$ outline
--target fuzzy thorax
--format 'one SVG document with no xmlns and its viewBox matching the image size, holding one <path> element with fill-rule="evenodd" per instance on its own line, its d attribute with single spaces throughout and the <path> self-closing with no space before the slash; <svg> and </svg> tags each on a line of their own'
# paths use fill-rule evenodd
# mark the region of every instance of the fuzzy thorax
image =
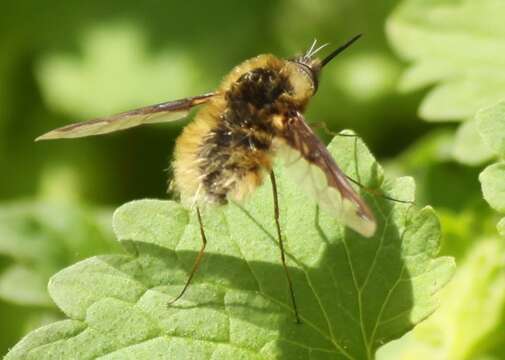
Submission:
<svg viewBox="0 0 505 360">
<path fill-rule="evenodd" d="M 315 91 L 314 80 L 302 65 L 291 61 L 279 59 L 271 55 L 261 55 L 246 61 L 232 70 L 230 74 L 225 78 L 218 91 L 221 95 L 214 98 L 198 112 L 193 122 L 186 127 L 176 143 L 173 166 L 175 189 L 180 193 L 182 202 L 188 206 L 210 203 L 224 204 L 230 198 L 236 201 L 241 201 L 254 191 L 262 182 L 265 174 L 271 170 L 272 159 L 275 154 L 274 138 L 278 132 L 282 130 L 283 120 L 295 111 L 303 111 L 308 101 Z"/>
</svg>

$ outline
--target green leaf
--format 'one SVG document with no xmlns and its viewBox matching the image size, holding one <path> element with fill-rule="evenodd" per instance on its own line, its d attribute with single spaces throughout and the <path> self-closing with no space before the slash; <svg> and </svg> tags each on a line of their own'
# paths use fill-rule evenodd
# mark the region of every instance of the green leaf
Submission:
<svg viewBox="0 0 505 360">
<path fill-rule="evenodd" d="M 503 336 L 503 319 L 505 315 L 505 270 L 503 266 L 505 259 L 505 250 L 503 239 L 497 238 L 478 240 L 459 266 L 454 278 L 444 291 L 444 301 L 440 308 L 425 322 L 416 327 L 409 335 L 394 343 L 389 344 L 379 351 L 378 359 L 443 359 L 460 360 L 481 358 L 495 347 L 503 348 L 505 344 Z"/>
<path fill-rule="evenodd" d="M 453 158 L 461 163 L 469 165 L 478 165 L 490 160 L 494 157 L 494 153 L 488 145 L 488 144 L 484 142 L 478 131 L 478 121 L 473 119 L 465 122 L 458 128 L 455 137 L 452 152 Z"/>
<path fill-rule="evenodd" d="M 409 174 L 416 179 L 416 204 L 429 204 L 435 207 L 439 215 L 441 210 L 449 210 L 460 215 L 470 209 L 479 213 L 481 218 L 490 214 L 481 208 L 475 208 L 482 203 L 482 194 L 480 185 L 476 179 L 481 171 L 469 167 L 457 166 L 450 160 L 454 149 L 454 141 L 451 130 L 440 129 L 429 133 L 412 144 L 398 157 L 388 164 L 388 169 L 399 175 Z"/>
<path fill-rule="evenodd" d="M 110 226 L 103 223 L 104 209 L 90 209 L 73 204 L 69 204 L 45 202 L 20 202 L 0 206 L 0 254 L 8 258 L 11 263 L 9 267 L 0 272 L 0 298 L 24 306 L 53 306 L 46 289 L 48 278 L 62 268 L 78 260 L 99 252 L 107 251 L 116 248 L 115 243 L 111 241 L 112 237 Z"/>
<path fill-rule="evenodd" d="M 65 269 L 52 277 L 49 286 L 51 297 L 69 319 L 42 328 L 28 335 L 10 351 L 5 359 L 54 359 L 63 358 L 140 359 L 165 358 L 190 359 L 210 358 L 215 359 L 372 359 L 379 346 L 402 335 L 433 312 L 438 306 L 439 292 L 450 279 L 454 270 L 453 258 L 438 257 L 440 229 L 438 219 L 430 207 L 418 209 L 410 205 L 364 195 L 377 216 L 378 230 L 375 237 L 366 239 L 341 226 L 334 217 L 319 210 L 282 171 L 282 167 L 277 167 L 281 221 L 289 269 L 294 285 L 302 323 L 295 325 L 276 238 L 271 185 L 265 182 L 246 203 L 205 209 L 203 219 L 208 241 L 205 256 L 200 269 L 184 297 L 170 307 L 166 304 L 182 290 L 201 243 L 197 218 L 173 201 L 145 200 L 131 202 L 119 208 L 114 215 L 114 231 L 129 254 L 93 257 Z M 362 142 L 352 137 L 336 137 L 328 148 L 346 173 L 369 186 L 378 186 L 391 197 L 411 201 L 414 196 L 414 182 L 409 178 L 383 181 L 382 170 Z"/>
<path fill-rule="evenodd" d="M 46 200 L 5 203 L 0 206 L 0 310 L 2 341 L 0 341 L 0 354 L 10 348 L 23 336 L 33 329 L 61 319 L 63 315 L 56 307 L 49 295 L 47 285 L 49 278 L 59 270 L 78 260 L 100 253 L 118 248 L 117 243 L 112 241 L 113 236 L 110 221 L 111 211 L 99 208 L 86 207 L 72 201 L 63 202 Z M 108 221 L 104 222 L 106 216 Z"/>
<path fill-rule="evenodd" d="M 505 150 L 504 123 L 505 76 L 503 70 L 505 63 L 505 46 L 502 40 L 505 33 L 505 23 L 502 18 L 505 11 L 505 2 L 498 0 L 446 0 L 440 1 L 404 0 L 389 19 L 387 26 L 388 36 L 396 51 L 411 64 L 401 83 L 401 88 L 409 91 L 430 85 L 434 85 L 420 106 L 420 115 L 429 121 L 468 120 L 457 130 L 452 153 L 455 160 L 468 165 L 479 165 L 497 155 L 503 156 Z M 494 209 L 503 209 L 503 197 L 498 180 L 500 165 L 490 167 L 480 175 L 484 196 Z"/>
<path fill-rule="evenodd" d="M 46 305 L 51 306 L 52 303 L 46 289 L 47 276 L 40 274 L 33 270 L 19 265 L 13 265 L 1 273 L 0 280 L 0 297 L 15 303 L 27 305 L 31 304 L 36 305 Z"/>
<path fill-rule="evenodd" d="M 405 167 L 410 171 L 420 167 L 425 167 L 432 166 L 436 163 L 445 162 L 451 159 L 451 153 L 454 147 L 453 142 L 453 137 L 451 131 L 440 129 L 429 132 L 418 139 L 405 150 L 399 156 L 394 159 L 392 164 L 400 164 L 400 166 Z"/>
<path fill-rule="evenodd" d="M 505 102 L 500 102 L 494 106 L 483 109 L 477 113 L 476 118 L 479 124 L 479 130 L 483 140 L 498 156 L 505 156 Z"/>
<path fill-rule="evenodd" d="M 497 226 L 498 231 L 500 235 L 505 237 L 505 218 L 502 218 L 499 222 Z"/>
<path fill-rule="evenodd" d="M 481 183 L 484 198 L 489 204 L 493 208 L 499 212 L 505 213 L 505 186 L 503 181 L 505 174 L 505 162 L 502 161 L 489 166 L 478 176 Z M 505 236 L 505 218 L 500 220 L 497 226 L 498 233 L 503 236 Z"/>
<path fill-rule="evenodd" d="M 505 178 L 505 162 L 500 162 L 489 166 L 480 174 L 479 179 L 480 180 L 484 197 L 489 204 L 496 210 L 500 212 L 505 212 L 505 182 L 503 181 Z"/>
<path fill-rule="evenodd" d="M 448 0 L 440 1 L 404 0 L 389 19 L 387 25 L 387 33 L 393 46 L 400 56 L 412 63 L 402 81 L 402 88 L 409 91 L 437 83 L 427 96 L 420 108 L 420 113 L 423 118 L 431 121 L 468 119 L 474 116 L 477 110 L 495 103 L 505 98 L 505 76 L 502 70 L 505 65 L 505 46 L 502 39 L 505 34 L 505 23 L 502 18 L 505 11 L 505 3 L 500 0 Z"/>
<path fill-rule="evenodd" d="M 505 154 L 505 102 L 501 102 L 493 106 L 483 109 L 477 113 L 476 119 L 478 122 L 479 132 L 485 144 L 494 151 L 496 155 L 503 157 Z M 502 185 L 503 181 L 503 175 L 504 162 L 498 162 L 488 167 L 481 173 L 479 177 L 482 187 L 484 197 L 493 208 L 501 212 L 505 211 L 505 187 Z M 505 221 L 503 218 L 497 226 L 498 233 L 505 236 Z"/>
<path fill-rule="evenodd" d="M 199 76 L 199 70 L 192 60 L 190 54 L 172 47 L 170 51 L 164 51 L 158 54 L 150 54 L 147 38 L 139 27 L 127 22 L 95 27 L 84 33 L 81 41 L 83 45 L 82 57 L 64 53 L 52 53 L 44 57 L 39 63 L 37 69 L 37 76 L 47 102 L 55 109 L 73 116 L 88 117 L 117 112 L 126 109 L 161 102 L 171 98 L 175 99 L 195 91 L 193 84 L 200 83 L 205 88 L 204 77 Z"/>
</svg>

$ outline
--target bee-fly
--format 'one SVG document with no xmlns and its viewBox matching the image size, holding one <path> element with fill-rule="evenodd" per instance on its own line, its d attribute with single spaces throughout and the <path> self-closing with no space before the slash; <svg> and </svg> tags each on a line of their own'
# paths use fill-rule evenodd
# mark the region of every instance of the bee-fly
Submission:
<svg viewBox="0 0 505 360">
<path fill-rule="evenodd" d="M 342 222 L 364 236 L 369 237 L 375 233 L 376 225 L 372 212 L 352 187 L 324 146 L 304 120 L 303 114 L 308 102 L 317 90 L 319 77 L 323 67 L 360 37 L 359 34 L 321 60 L 314 56 L 322 47 L 315 49 L 315 44 L 302 56 L 287 60 L 281 59 L 269 54 L 256 56 L 235 67 L 222 83 L 217 91 L 203 95 L 149 106 L 107 117 L 69 125 L 40 136 L 37 140 L 80 137 L 108 133 L 148 123 L 172 121 L 186 116 L 190 109 L 198 105 L 205 105 L 177 139 L 173 163 L 174 175 L 173 183 L 176 191 L 180 194 L 182 203 L 195 210 L 200 227 L 202 245 L 190 274 L 181 292 L 171 303 L 177 300 L 184 294 L 199 266 L 207 242 L 200 212 L 201 206 L 209 204 L 226 204 L 229 199 L 237 201 L 243 200 L 263 182 L 265 175 L 269 174 L 273 190 L 274 204 L 274 215 L 282 262 L 286 275 L 295 317 L 299 320 L 292 283 L 286 266 L 280 225 L 276 183 L 272 165 L 275 156 L 284 157 L 286 169 L 304 189 L 314 195 L 318 203 Z"/>
</svg>

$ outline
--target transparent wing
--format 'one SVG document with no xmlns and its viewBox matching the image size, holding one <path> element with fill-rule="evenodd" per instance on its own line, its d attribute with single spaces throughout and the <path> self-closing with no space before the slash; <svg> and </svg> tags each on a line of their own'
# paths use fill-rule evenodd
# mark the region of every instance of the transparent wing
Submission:
<svg viewBox="0 0 505 360">
<path fill-rule="evenodd" d="M 168 122 L 180 119 L 187 116 L 192 107 L 206 102 L 211 98 L 217 95 L 217 93 L 211 93 L 198 96 L 157 104 L 125 112 L 108 117 L 98 118 L 82 122 L 71 124 L 51 131 L 37 138 L 36 141 L 43 140 L 66 138 L 76 138 L 109 133 L 145 124 L 163 122 Z"/>
<path fill-rule="evenodd" d="M 346 177 L 337 165 L 325 147 L 306 123 L 300 113 L 286 121 L 286 127 L 279 136 L 279 154 L 284 160 L 286 169 L 293 180 L 302 187 L 304 191 L 312 195 L 322 208 L 339 218 L 343 223 L 364 236 L 371 237 L 375 233 L 376 223 L 372 212 L 366 204 L 350 185 Z"/>
</svg>

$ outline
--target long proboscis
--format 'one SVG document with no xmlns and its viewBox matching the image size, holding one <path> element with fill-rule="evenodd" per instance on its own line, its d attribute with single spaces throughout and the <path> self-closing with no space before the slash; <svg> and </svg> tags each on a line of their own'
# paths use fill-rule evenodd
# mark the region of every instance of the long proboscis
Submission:
<svg viewBox="0 0 505 360">
<path fill-rule="evenodd" d="M 341 53 L 349 47 L 362 36 L 362 34 L 358 34 L 341 46 L 336 49 L 322 60 L 321 63 L 321 67 L 323 67 Z"/>
</svg>

